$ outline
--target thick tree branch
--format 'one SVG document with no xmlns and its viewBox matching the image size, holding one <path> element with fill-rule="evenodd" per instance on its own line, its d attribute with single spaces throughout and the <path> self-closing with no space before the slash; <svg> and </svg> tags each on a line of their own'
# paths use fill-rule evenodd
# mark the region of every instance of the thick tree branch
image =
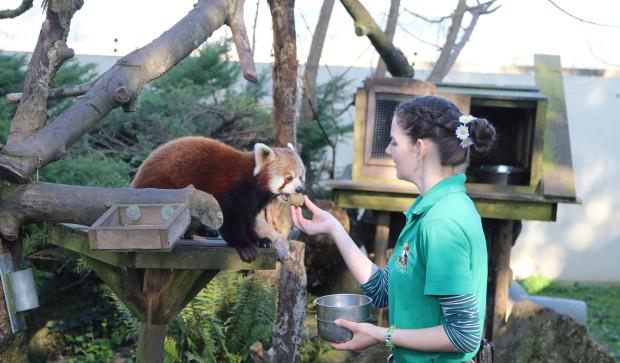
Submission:
<svg viewBox="0 0 620 363">
<path fill-rule="evenodd" d="M 276 146 L 284 146 L 288 143 L 296 144 L 295 109 L 297 90 L 297 70 L 296 37 L 294 17 L 294 0 L 268 0 L 272 16 L 273 32 L 274 39 L 273 43 L 274 51 L 273 83 L 274 125 L 274 137 Z"/>
<path fill-rule="evenodd" d="M 231 30 L 233 40 L 236 46 L 237 51 L 244 78 L 250 82 L 257 83 L 257 75 L 253 58 L 253 52 L 250 46 L 246 27 L 244 21 L 244 0 L 237 0 L 233 12 L 229 16 L 227 23 Z"/>
<path fill-rule="evenodd" d="M 376 23 L 365 7 L 357 0 L 340 0 L 354 20 L 355 24 L 355 33 L 359 36 L 366 35 L 385 62 L 388 70 L 393 77 L 402 77 L 413 78 L 414 71 L 407 59 L 400 49 L 396 48 Z"/>
<path fill-rule="evenodd" d="M 33 4 L 33 0 L 23 0 L 21 4 L 15 9 L 11 9 L 3 10 L 0 11 L 0 19 L 14 18 L 20 15 L 25 12 L 31 8 Z"/>
<path fill-rule="evenodd" d="M 386 36 L 390 42 L 392 42 L 395 34 L 396 27 L 398 20 L 400 5 L 400 0 L 391 0 L 390 10 L 389 11 L 385 29 Z M 376 68 L 374 77 L 384 77 L 386 70 L 386 65 L 382 58 L 380 58 Z"/>
<path fill-rule="evenodd" d="M 224 25 L 230 13 L 235 11 L 236 0 L 200 0 L 185 17 L 158 38 L 142 48 L 134 51 L 120 59 L 111 69 L 104 73 L 90 90 L 54 120 L 26 139 L 7 143 L 0 157 L 0 176 L 14 182 L 24 183 L 35 170 L 61 157 L 71 145 L 113 109 L 122 105 L 128 108 L 134 103 L 145 84 L 160 76 L 187 56 L 210 36 L 215 30 Z"/>
<path fill-rule="evenodd" d="M 83 1 L 75 1 L 51 0 L 47 7 L 45 20 L 42 26 L 37 43 L 26 73 L 22 98 L 11 124 L 7 144 L 23 141 L 45 125 L 47 114 L 47 103 L 49 87 L 57 71 L 66 59 L 73 57 L 74 51 L 66 46 L 66 42 L 70 28 L 70 22 L 75 12 L 81 8 Z"/>
<path fill-rule="evenodd" d="M 47 100 L 83 95 L 97 82 L 95 81 L 86 83 L 82 84 L 73 86 L 56 88 L 49 89 Z M 6 103 L 16 103 L 20 102 L 23 96 L 23 93 L 10 93 L 5 96 Z"/>
<path fill-rule="evenodd" d="M 202 224 L 215 229 L 221 226 L 223 219 L 221 210 L 217 201 L 209 194 L 190 187 L 176 190 L 157 189 L 109 188 L 87 187 L 47 183 L 34 183 L 23 185 L 5 185 L 0 191 L 0 235 L 2 239 L 13 241 L 17 239 L 21 227 L 30 223 L 44 221 L 65 222 L 89 225 L 93 223 L 113 204 L 188 203 L 192 217 L 199 219 Z"/>
<path fill-rule="evenodd" d="M 441 77 L 443 78 L 452 67 L 456 61 L 460 53 L 471 36 L 476 25 L 479 17 L 482 14 L 478 13 L 472 13 L 472 19 L 470 23 L 464 32 L 461 38 L 452 51 L 445 66 L 447 70 L 445 74 Z"/>
<path fill-rule="evenodd" d="M 442 80 L 449 71 L 448 65 L 448 61 L 458 35 L 464 15 L 467 9 L 466 0 L 459 0 L 457 7 L 454 12 L 448 34 L 446 40 L 439 57 L 433 69 L 427 79 L 428 82 L 436 83 Z"/>
<path fill-rule="evenodd" d="M 460 53 L 470 38 L 476 25 L 478 20 L 481 15 L 489 14 L 497 10 L 500 6 L 490 9 L 496 0 L 491 0 L 484 3 L 480 3 L 475 6 L 467 7 L 465 0 L 461 0 L 452 16 L 452 21 L 447 38 L 439 57 L 427 81 L 436 83 L 441 82 L 455 63 Z M 456 40 L 462 24 L 463 18 L 465 12 L 471 13 L 472 18 L 468 26 L 466 27 L 460 40 L 456 44 Z"/>
<path fill-rule="evenodd" d="M 319 63 L 322 53 L 324 43 L 335 0 L 323 0 L 318 21 L 313 35 L 308 58 L 306 62 L 302 81 L 304 85 L 302 95 L 301 109 L 299 119 L 302 122 L 307 121 L 312 119 L 313 113 L 310 109 L 310 103 L 316 103 L 316 82 Z"/>
</svg>

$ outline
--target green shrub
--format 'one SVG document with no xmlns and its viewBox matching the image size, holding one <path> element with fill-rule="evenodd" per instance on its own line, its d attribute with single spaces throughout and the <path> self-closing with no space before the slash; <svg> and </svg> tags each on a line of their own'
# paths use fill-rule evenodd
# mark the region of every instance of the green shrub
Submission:
<svg viewBox="0 0 620 363">
<path fill-rule="evenodd" d="M 128 164 L 121 160 L 117 160 L 96 154 L 88 155 L 76 155 L 50 164 L 41 169 L 38 173 L 38 178 L 42 181 L 65 184 L 88 186 L 113 187 L 127 187 L 130 183 L 130 172 L 131 168 Z"/>
</svg>

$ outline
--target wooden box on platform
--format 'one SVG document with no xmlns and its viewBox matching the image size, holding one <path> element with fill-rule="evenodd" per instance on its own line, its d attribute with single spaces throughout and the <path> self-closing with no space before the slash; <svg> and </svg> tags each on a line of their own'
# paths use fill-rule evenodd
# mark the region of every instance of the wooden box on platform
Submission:
<svg viewBox="0 0 620 363">
<path fill-rule="evenodd" d="M 88 230 L 90 249 L 98 250 L 170 250 L 186 230 L 190 222 L 190 213 L 188 207 L 184 204 L 149 204 L 147 205 L 112 205 Z"/>
</svg>

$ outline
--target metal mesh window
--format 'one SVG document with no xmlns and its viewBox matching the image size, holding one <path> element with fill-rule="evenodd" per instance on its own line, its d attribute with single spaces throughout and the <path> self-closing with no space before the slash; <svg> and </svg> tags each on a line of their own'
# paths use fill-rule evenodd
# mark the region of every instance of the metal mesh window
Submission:
<svg viewBox="0 0 620 363">
<path fill-rule="evenodd" d="M 390 157 L 384 152 L 390 141 L 390 133 L 391 121 L 396 107 L 403 101 L 412 97 L 413 96 L 408 95 L 388 93 L 376 93 L 376 103 L 373 128 L 374 130 L 372 137 L 371 158 L 385 159 Z"/>
</svg>

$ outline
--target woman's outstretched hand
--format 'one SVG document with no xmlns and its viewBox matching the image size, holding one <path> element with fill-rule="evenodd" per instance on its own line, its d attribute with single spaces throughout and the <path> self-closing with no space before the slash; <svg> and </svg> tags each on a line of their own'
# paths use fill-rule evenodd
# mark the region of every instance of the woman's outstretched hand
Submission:
<svg viewBox="0 0 620 363">
<path fill-rule="evenodd" d="M 328 233 L 332 234 L 335 229 L 340 226 L 340 222 L 330 213 L 319 208 L 306 196 L 304 196 L 304 200 L 305 204 L 312 214 L 312 219 L 307 219 L 303 217 L 301 207 L 297 206 L 291 206 L 290 209 L 293 222 L 297 228 L 309 235 L 324 233 Z"/>
<path fill-rule="evenodd" d="M 367 323 L 356 323 L 342 319 L 334 320 L 336 325 L 343 327 L 351 331 L 353 335 L 352 339 L 343 343 L 329 343 L 335 349 L 340 350 L 359 351 L 381 342 L 381 341 L 376 338 L 378 326 Z"/>
</svg>

